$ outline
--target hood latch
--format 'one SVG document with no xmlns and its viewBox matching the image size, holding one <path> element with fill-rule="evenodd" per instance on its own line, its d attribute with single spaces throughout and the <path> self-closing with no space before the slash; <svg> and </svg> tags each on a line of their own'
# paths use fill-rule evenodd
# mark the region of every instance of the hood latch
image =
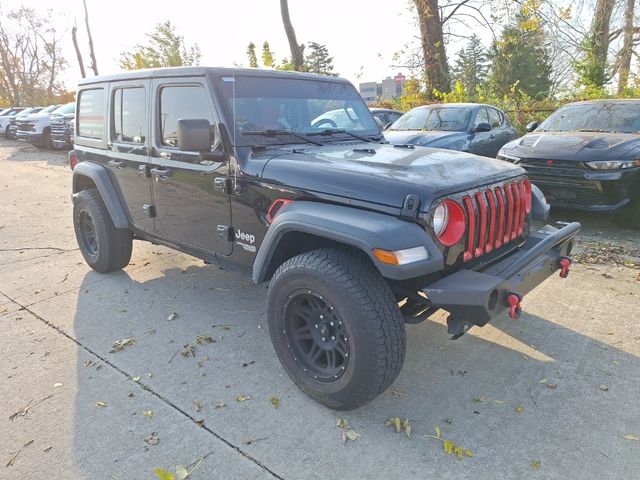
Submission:
<svg viewBox="0 0 640 480">
<path fill-rule="evenodd" d="M 402 209 L 400 213 L 400 218 L 402 219 L 414 221 L 417 220 L 420 206 L 420 198 L 415 194 L 408 194 L 404 200 Z"/>
</svg>

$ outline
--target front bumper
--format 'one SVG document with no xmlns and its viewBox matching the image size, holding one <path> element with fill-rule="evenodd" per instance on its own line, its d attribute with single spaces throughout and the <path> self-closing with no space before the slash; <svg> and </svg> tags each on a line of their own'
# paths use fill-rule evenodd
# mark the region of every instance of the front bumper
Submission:
<svg viewBox="0 0 640 480">
<path fill-rule="evenodd" d="M 516 251 L 500 261 L 480 271 L 468 270 L 461 270 L 434 283 L 423 289 L 431 304 L 450 313 L 449 332 L 455 335 L 463 334 L 472 325 L 482 326 L 509 308 L 509 295 L 515 294 L 521 298 L 560 268 L 560 260 L 570 255 L 575 235 L 581 230 L 581 225 L 575 222 L 558 229 L 547 225 L 538 231 L 531 234 L 525 243 Z"/>
<path fill-rule="evenodd" d="M 17 130 L 15 134 L 16 139 L 21 140 L 27 140 L 29 137 L 29 132 Z"/>
<path fill-rule="evenodd" d="M 634 189 L 640 182 L 640 167 L 611 171 L 589 171 L 580 169 L 536 168 L 523 166 L 527 169 L 532 182 L 541 189 L 549 203 L 553 206 L 589 211 L 613 212 L 622 208 L 630 203 Z"/>
</svg>

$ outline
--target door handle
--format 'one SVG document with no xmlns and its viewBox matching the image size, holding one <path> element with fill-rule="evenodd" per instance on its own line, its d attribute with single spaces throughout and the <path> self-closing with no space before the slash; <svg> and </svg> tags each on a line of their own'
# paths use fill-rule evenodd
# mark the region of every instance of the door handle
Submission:
<svg viewBox="0 0 640 480">
<path fill-rule="evenodd" d="M 170 169 L 164 168 L 152 168 L 150 171 L 151 175 L 164 179 L 168 177 L 172 176 L 172 172 Z"/>
<path fill-rule="evenodd" d="M 108 163 L 109 166 L 121 169 L 125 168 L 125 162 L 121 160 L 109 160 Z"/>
</svg>

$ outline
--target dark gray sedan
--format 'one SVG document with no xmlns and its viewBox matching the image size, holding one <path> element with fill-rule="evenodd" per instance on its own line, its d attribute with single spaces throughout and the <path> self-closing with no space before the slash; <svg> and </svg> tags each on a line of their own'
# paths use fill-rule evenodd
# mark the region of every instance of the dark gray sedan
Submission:
<svg viewBox="0 0 640 480">
<path fill-rule="evenodd" d="M 502 111 L 489 105 L 479 104 L 436 104 L 418 107 L 408 112 L 391 125 L 385 132 L 386 139 L 393 144 L 406 144 L 462 151 L 489 157 L 495 157 L 502 146 L 518 137 L 518 132 L 510 123 Z"/>
</svg>

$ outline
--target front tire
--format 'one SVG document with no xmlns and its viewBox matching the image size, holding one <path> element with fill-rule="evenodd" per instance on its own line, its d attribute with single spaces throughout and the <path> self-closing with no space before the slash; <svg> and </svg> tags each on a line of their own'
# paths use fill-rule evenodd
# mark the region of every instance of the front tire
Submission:
<svg viewBox="0 0 640 480">
<path fill-rule="evenodd" d="M 276 353 L 286 372 L 301 390 L 319 403 L 336 410 L 350 410 L 365 404 L 386 390 L 397 377 L 404 361 L 406 345 L 404 324 L 395 299 L 384 279 L 368 260 L 353 250 L 321 249 L 304 253 L 290 259 L 278 268 L 271 281 L 267 301 L 269 331 Z"/>
<path fill-rule="evenodd" d="M 122 269 L 129 263 L 132 251 L 132 232 L 127 229 L 116 229 L 105 205 L 98 191 L 94 189 L 87 189 L 78 193 L 74 202 L 74 211 L 73 215 L 76 238 L 84 259 L 91 268 L 102 273 L 106 273 Z"/>
</svg>

